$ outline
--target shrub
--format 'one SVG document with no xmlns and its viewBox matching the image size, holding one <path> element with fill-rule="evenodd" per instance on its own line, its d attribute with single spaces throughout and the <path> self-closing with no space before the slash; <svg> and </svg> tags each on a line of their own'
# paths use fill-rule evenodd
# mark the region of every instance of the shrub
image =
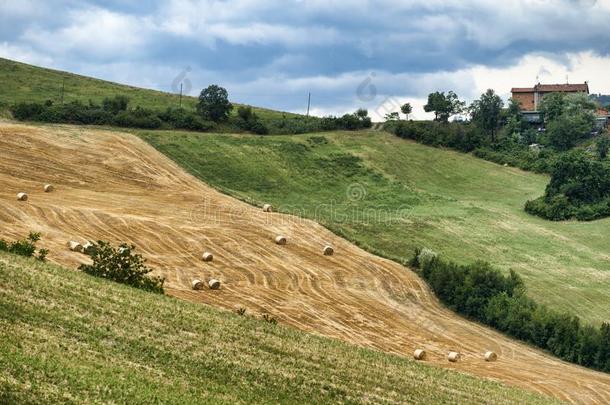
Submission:
<svg viewBox="0 0 610 405">
<path fill-rule="evenodd" d="M 33 257 L 36 252 L 36 244 L 40 239 L 40 234 L 38 233 L 30 232 L 27 238 L 19 240 L 12 242 L 8 242 L 0 238 L 0 251 L 4 251 L 18 255 L 26 257 Z M 48 249 L 40 249 L 36 258 L 41 261 L 45 261 L 48 253 Z"/>
<path fill-rule="evenodd" d="M 84 265 L 79 266 L 79 270 L 91 275 L 108 279 L 137 288 L 156 293 L 163 293 L 164 278 L 147 276 L 153 270 L 145 266 L 145 261 L 141 255 L 133 253 L 135 246 L 130 246 L 126 244 L 121 244 L 117 250 L 109 242 L 99 241 L 94 247 L 90 255 L 93 261 L 92 265 Z"/>
<path fill-rule="evenodd" d="M 399 121 L 387 123 L 385 128 L 401 138 L 411 139 L 424 144 L 432 146 L 443 146 L 452 148 L 464 152 L 469 152 L 480 146 L 484 143 L 484 137 L 480 131 L 474 126 L 470 124 L 456 123 L 445 123 L 429 121 Z"/>
</svg>

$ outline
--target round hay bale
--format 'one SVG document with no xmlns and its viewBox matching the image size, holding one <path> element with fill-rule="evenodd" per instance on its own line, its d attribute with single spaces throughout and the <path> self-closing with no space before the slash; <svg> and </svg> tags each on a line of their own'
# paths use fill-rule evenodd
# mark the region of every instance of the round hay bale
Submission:
<svg viewBox="0 0 610 405">
<path fill-rule="evenodd" d="M 21 192 L 17 194 L 17 200 L 22 201 L 27 201 L 28 199 L 28 195 L 26 193 L 22 192 Z"/>
<path fill-rule="evenodd" d="M 75 241 L 69 241 L 68 244 L 69 249 L 72 251 L 83 253 L 83 247 L 79 242 Z"/>
<path fill-rule="evenodd" d="M 273 208 L 272 205 L 268 204 L 264 204 L 263 207 L 263 211 L 266 212 L 273 212 Z"/>
<path fill-rule="evenodd" d="M 414 351 L 414 355 L 413 355 L 416 360 L 424 360 L 426 356 L 426 352 L 422 349 L 418 349 Z"/>
<path fill-rule="evenodd" d="M 275 238 L 275 243 L 279 245 L 286 245 L 287 241 L 287 239 L 283 236 L 280 235 Z"/>
<path fill-rule="evenodd" d="M 458 362 L 460 359 L 460 353 L 451 351 L 453 352 L 449 352 L 447 358 L 449 362 Z"/>
<path fill-rule="evenodd" d="M 205 262 L 209 262 L 213 261 L 213 254 L 209 252 L 204 252 L 202 256 L 202 260 Z"/>
<path fill-rule="evenodd" d="M 219 289 L 221 284 L 219 280 L 215 279 L 210 279 L 208 283 L 210 289 L 214 290 Z"/>
<path fill-rule="evenodd" d="M 334 249 L 330 246 L 325 246 L 323 250 L 323 254 L 326 256 L 332 256 L 334 253 Z"/>
<path fill-rule="evenodd" d="M 496 361 L 498 357 L 496 353 L 492 351 L 487 351 L 484 356 L 485 360 L 486 361 L 491 362 Z"/>
<path fill-rule="evenodd" d="M 44 192 L 50 192 L 54 191 L 54 186 L 51 184 L 46 184 L 44 187 Z"/>
<path fill-rule="evenodd" d="M 195 290 L 202 290 L 204 286 L 204 282 L 198 279 L 194 279 L 192 282 L 192 289 Z"/>
</svg>

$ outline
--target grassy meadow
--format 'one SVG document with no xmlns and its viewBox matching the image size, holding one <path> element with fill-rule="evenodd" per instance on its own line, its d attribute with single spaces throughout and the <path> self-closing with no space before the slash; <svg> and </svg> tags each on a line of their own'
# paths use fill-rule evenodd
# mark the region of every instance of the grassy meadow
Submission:
<svg viewBox="0 0 610 405">
<path fill-rule="evenodd" d="M 419 363 L 401 357 L 355 347 L 339 341 L 319 337 L 258 319 L 139 290 L 72 270 L 0 252 L 0 403 L 365 403 L 468 403 L 483 402 L 506 403 L 547 403 L 552 401 L 498 383 Z"/>
<path fill-rule="evenodd" d="M 335 232 L 376 253 L 400 261 L 409 260 L 415 247 L 429 247 L 449 259 L 463 263 L 486 259 L 503 270 L 514 269 L 524 278 L 530 295 L 539 302 L 579 315 L 584 321 L 596 324 L 610 320 L 608 305 L 610 298 L 610 219 L 588 222 L 552 222 L 528 215 L 523 209 L 525 201 L 543 195 L 548 177 L 501 166 L 461 153 L 423 146 L 382 132 L 370 131 L 291 136 L 265 136 L 139 131 L 140 136 L 199 178 L 226 193 L 256 204 L 269 202 L 283 211 L 317 220 Z"/>
</svg>

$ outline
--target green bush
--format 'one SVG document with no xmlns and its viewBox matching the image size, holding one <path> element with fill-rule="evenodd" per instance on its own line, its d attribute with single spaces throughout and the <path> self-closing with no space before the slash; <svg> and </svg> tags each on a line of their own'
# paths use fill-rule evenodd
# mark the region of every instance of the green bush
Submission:
<svg viewBox="0 0 610 405">
<path fill-rule="evenodd" d="M 108 279 L 137 288 L 156 293 L 163 293 L 164 278 L 147 276 L 153 270 L 145 266 L 145 261 L 141 255 L 133 253 L 136 247 L 125 244 L 120 244 L 117 250 L 109 242 L 99 241 L 91 251 L 90 255 L 93 261 L 92 265 L 84 265 L 79 266 L 79 270 L 91 275 Z"/>
<path fill-rule="evenodd" d="M 36 252 L 36 244 L 40 239 L 40 234 L 38 233 L 30 232 L 27 238 L 19 240 L 12 242 L 8 242 L 0 238 L 0 251 L 3 251 L 26 257 L 34 257 Z M 48 249 L 40 249 L 36 258 L 42 261 L 46 261 L 46 257 L 48 253 Z"/>
<path fill-rule="evenodd" d="M 610 372 L 610 324 L 605 323 L 599 328 L 581 325 L 578 317 L 550 310 L 527 297 L 524 285 L 519 276 L 512 271 L 506 276 L 486 262 L 478 262 L 468 265 L 460 265 L 442 260 L 430 251 L 417 249 L 410 265 L 416 268 L 442 302 L 454 310 L 474 320 L 482 322 L 514 337 L 535 345 L 563 359 L 588 367 Z"/>
<path fill-rule="evenodd" d="M 470 124 L 458 123 L 450 123 L 430 121 L 392 121 L 385 124 L 385 129 L 391 131 L 397 136 L 402 138 L 411 139 L 424 144 L 437 147 L 440 146 L 447 147 L 464 152 L 470 152 L 484 144 L 484 136 L 476 126 Z"/>
</svg>

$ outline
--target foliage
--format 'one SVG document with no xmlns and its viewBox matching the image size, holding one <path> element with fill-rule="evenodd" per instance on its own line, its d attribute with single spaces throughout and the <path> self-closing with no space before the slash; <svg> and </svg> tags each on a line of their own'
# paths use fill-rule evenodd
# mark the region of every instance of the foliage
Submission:
<svg viewBox="0 0 610 405">
<path fill-rule="evenodd" d="M 105 278 L 137 288 L 156 293 L 163 293 L 164 278 L 147 276 L 152 270 L 145 265 L 145 261 L 140 254 L 133 253 L 135 249 L 134 245 L 120 244 L 117 250 L 110 243 L 103 241 L 99 241 L 94 246 L 90 255 L 93 261 L 91 265 L 84 264 L 79 266 L 79 270 L 94 276 Z"/>
<path fill-rule="evenodd" d="M 496 135 L 500 122 L 501 114 L 503 106 L 503 100 L 491 89 L 489 89 L 472 103 L 469 109 L 473 122 L 486 133 L 490 136 L 492 143 L 496 143 Z"/>
<path fill-rule="evenodd" d="M 525 208 L 529 213 L 553 220 L 565 220 L 575 217 L 581 220 L 591 220 L 610 215 L 610 167 L 605 163 L 591 159 L 581 151 L 571 151 L 565 155 L 554 164 L 551 174 L 551 180 L 546 189 L 544 196 L 536 200 L 527 202 Z"/>
<path fill-rule="evenodd" d="M 384 118 L 387 121 L 396 121 L 400 119 L 399 114 L 398 112 L 390 112 L 392 113 L 387 113 Z"/>
<path fill-rule="evenodd" d="M 215 122 L 220 122 L 227 121 L 230 113 L 234 106 L 229 102 L 227 90 L 217 85 L 211 85 L 202 90 L 199 96 L 199 101 L 197 105 L 197 110 L 205 120 L 209 120 Z"/>
<path fill-rule="evenodd" d="M 129 98 L 124 95 L 117 95 L 112 98 L 105 97 L 102 103 L 102 106 L 104 110 L 111 113 L 115 115 L 122 111 L 126 111 L 129 103 Z"/>
<path fill-rule="evenodd" d="M 446 94 L 438 91 L 429 94 L 427 103 L 424 107 L 424 112 L 434 112 L 435 116 L 434 120 L 437 121 L 447 122 L 451 116 L 461 113 L 465 106 L 465 102 L 459 100 L 458 96 L 452 91 L 450 91 Z"/>
<path fill-rule="evenodd" d="M 401 106 L 401 111 L 405 116 L 407 120 L 409 116 L 412 112 L 412 107 L 410 103 L 406 103 Z"/>
<path fill-rule="evenodd" d="M 461 265 L 444 261 L 437 257 L 423 256 L 423 250 L 417 249 L 411 263 L 426 280 L 439 299 L 452 309 L 472 319 L 482 322 L 510 335 L 546 350 L 567 361 L 608 372 L 610 371 L 610 351 L 607 346 L 610 342 L 610 324 L 605 323 L 599 328 L 581 326 L 580 321 L 578 317 L 550 310 L 545 306 L 538 304 L 526 296 L 525 287 L 520 277 L 513 270 L 506 276 L 486 262 L 478 262 L 468 265 Z"/>
<path fill-rule="evenodd" d="M 256 134 L 263 135 L 267 134 L 269 131 L 265 125 L 260 121 L 255 113 L 250 106 L 240 106 L 237 111 L 238 119 L 237 125 L 242 129 L 250 131 Z"/>
<path fill-rule="evenodd" d="M 12 242 L 8 242 L 3 239 L 0 239 L 0 250 L 21 256 L 28 257 L 34 257 L 36 253 L 36 244 L 40 239 L 40 233 L 30 232 L 27 238 L 18 240 Z M 39 249 L 36 258 L 41 261 L 45 261 L 48 254 L 48 249 Z"/>
<path fill-rule="evenodd" d="M 603 135 L 598 138 L 598 139 L 596 143 L 596 147 L 597 155 L 600 160 L 602 160 L 606 159 L 610 145 L 610 139 L 607 135 Z"/>
<path fill-rule="evenodd" d="M 412 139 L 427 145 L 436 146 L 443 146 L 453 148 L 465 152 L 469 152 L 482 145 L 483 141 L 481 133 L 473 125 L 460 123 L 442 123 L 430 121 L 400 121 L 386 126 L 386 130 L 393 132 L 397 136 L 403 138 Z"/>
<path fill-rule="evenodd" d="M 589 114 L 579 113 L 563 113 L 548 123 L 547 131 L 548 143 L 559 150 L 568 150 L 575 146 L 579 141 L 585 138 L 591 132 L 593 125 L 593 119 Z"/>
</svg>

